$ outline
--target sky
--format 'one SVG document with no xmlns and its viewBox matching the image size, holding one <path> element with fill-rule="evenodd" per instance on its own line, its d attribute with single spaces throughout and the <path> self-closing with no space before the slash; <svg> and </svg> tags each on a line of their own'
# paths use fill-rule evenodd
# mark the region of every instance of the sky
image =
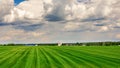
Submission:
<svg viewBox="0 0 120 68">
<path fill-rule="evenodd" d="M 20 3 L 26 0 L 14 0 L 14 4 L 18 5 Z"/>
<path fill-rule="evenodd" d="M 120 41 L 120 1 L 118 0 L 14 0 L 0 0 L 0 43 L 44 43 L 63 42 L 86 42 L 93 41 L 91 42 L 98 41 Z"/>
</svg>

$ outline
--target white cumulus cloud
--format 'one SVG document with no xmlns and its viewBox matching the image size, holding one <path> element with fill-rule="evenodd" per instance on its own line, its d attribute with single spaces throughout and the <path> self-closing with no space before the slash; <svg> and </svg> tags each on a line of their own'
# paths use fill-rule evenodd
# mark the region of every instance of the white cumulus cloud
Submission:
<svg viewBox="0 0 120 68">
<path fill-rule="evenodd" d="M 93 32 L 90 38 L 88 39 L 90 39 L 96 34 L 100 33 L 99 34 L 100 38 L 98 39 L 104 39 L 105 36 L 102 35 L 102 33 L 106 32 L 106 37 L 110 32 L 113 33 L 113 34 L 119 32 L 120 26 L 120 1 L 118 0 L 26 0 L 17 5 L 14 6 L 14 0 L 0 0 L 0 27 L 1 29 L 5 29 L 6 27 L 6 31 L 4 30 L 0 30 L 1 35 L 0 38 L 2 40 L 6 39 L 7 40 L 15 40 L 20 37 L 25 37 L 26 41 L 28 39 L 34 38 L 31 41 L 35 40 L 35 38 L 40 39 L 37 37 L 41 37 L 43 35 L 47 36 L 45 37 L 48 41 L 48 37 L 52 39 L 63 38 L 67 38 L 67 40 L 73 37 L 72 36 L 73 35 L 78 36 L 80 36 L 76 39 L 79 40 L 77 39 L 82 37 L 81 36 L 77 34 L 83 34 L 83 36 L 86 36 L 82 33 L 87 32 Z M 7 35 L 7 33 L 11 33 L 13 35 Z M 68 34 L 69 31 L 72 34 Z M 109 35 L 108 39 L 111 39 Z M 96 39 L 97 36 L 93 37 Z M 57 34 L 59 35 L 55 36 L 57 32 Z M 116 36 L 119 37 L 119 36 L 120 35 Z M 14 34 L 17 33 L 19 34 Z M 70 35 L 71 37 L 69 38 Z M 46 33 L 47 31 L 47 35 Z"/>
</svg>

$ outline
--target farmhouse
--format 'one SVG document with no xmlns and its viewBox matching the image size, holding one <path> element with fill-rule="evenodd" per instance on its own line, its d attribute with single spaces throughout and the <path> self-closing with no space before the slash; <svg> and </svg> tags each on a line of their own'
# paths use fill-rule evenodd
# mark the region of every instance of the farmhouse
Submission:
<svg viewBox="0 0 120 68">
<path fill-rule="evenodd" d="M 39 46 L 37 44 L 34 46 Z"/>
<path fill-rule="evenodd" d="M 58 42 L 58 46 L 62 46 L 62 45 L 61 41 L 59 44 Z"/>
</svg>

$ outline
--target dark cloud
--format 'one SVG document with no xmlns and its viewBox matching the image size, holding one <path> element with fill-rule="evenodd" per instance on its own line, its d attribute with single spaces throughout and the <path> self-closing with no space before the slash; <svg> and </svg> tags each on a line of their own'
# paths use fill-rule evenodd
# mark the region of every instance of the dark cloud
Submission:
<svg viewBox="0 0 120 68">
<path fill-rule="evenodd" d="M 120 26 L 114 26 L 114 28 L 120 29 Z"/>
<path fill-rule="evenodd" d="M 41 27 L 45 24 L 31 24 L 27 25 L 29 24 L 25 25 L 21 24 L 23 25 L 18 25 L 12 26 L 17 29 L 21 29 L 27 31 L 34 31 L 38 29 L 43 28 Z"/>
<path fill-rule="evenodd" d="M 60 21 L 65 20 L 63 18 L 56 15 L 48 15 L 45 17 L 47 21 L 51 21 L 55 22 L 56 21 Z"/>
<path fill-rule="evenodd" d="M 88 18 L 82 20 L 82 22 L 95 22 L 105 20 L 107 18 L 101 17 L 92 17 L 92 16 Z"/>
<path fill-rule="evenodd" d="M 41 27 L 45 25 L 43 23 L 35 24 L 27 23 L 29 22 L 17 21 L 19 22 L 7 23 L 4 22 L 3 24 L 1 21 L 0 25 L 1 27 L 4 26 L 11 26 L 16 29 L 19 29 L 27 31 L 34 31 L 38 29 L 43 28 Z"/>
<path fill-rule="evenodd" d="M 91 2 L 91 0 L 76 0 L 81 3 L 86 3 L 86 4 Z"/>
<path fill-rule="evenodd" d="M 6 26 L 11 24 L 5 23 L 0 22 L 0 26 Z"/>
<path fill-rule="evenodd" d="M 52 22 L 56 21 L 60 21 L 64 20 L 65 16 L 65 12 L 64 14 L 65 10 L 65 6 L 66 4 L 61 1 L 57 1 L 55 0 L 55 2 L 57 3 L 53 4 L 56 6 L 54 6 L 52 11 L 45 16 L 45 19 L 48 21 L 54 21 Z M 65 2 L 66 2 L 66 1 L 65 0 Z M 62 3 L 63 3 L 63 4 L 62 5 Z M 54 0 L 53 0 L 53 1 L 54 1 Z"/>
<path fill-rule="evenodd" d="M 93 25 L 97 26 L 105 26 L 107 24 L 100 23 L 98 23 Z"/>
</svg>

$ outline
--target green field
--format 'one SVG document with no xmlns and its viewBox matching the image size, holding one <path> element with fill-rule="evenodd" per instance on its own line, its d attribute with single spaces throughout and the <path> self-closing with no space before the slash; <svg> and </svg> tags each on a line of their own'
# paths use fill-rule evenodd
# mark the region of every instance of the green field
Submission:
<svg viewBox="0 0 120 68">
<path fill-rule="evenodd" d="M 84 46 L 86 47 L 78 46 L 65 46 L 61 47 L 53 46 L 21 46 L 0 46 L 0 68 L 120 68 L 120 47 L 118 46 L 95 46 L 97 47 L 91 46 Z"/>
</svg>

